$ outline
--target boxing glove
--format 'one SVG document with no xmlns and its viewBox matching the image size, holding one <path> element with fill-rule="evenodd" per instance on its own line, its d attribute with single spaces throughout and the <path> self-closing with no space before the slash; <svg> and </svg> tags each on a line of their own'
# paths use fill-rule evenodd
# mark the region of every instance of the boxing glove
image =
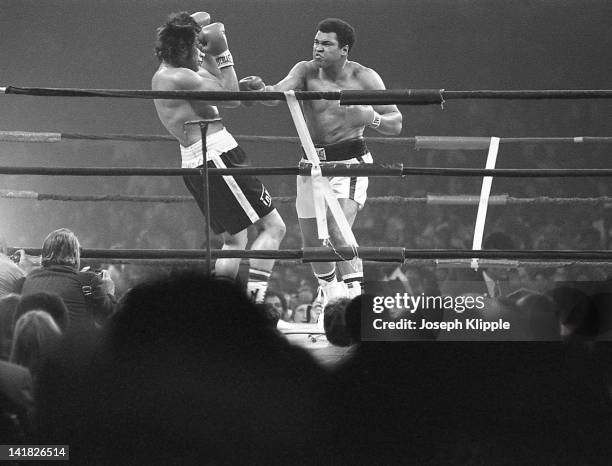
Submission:
<svg viewBox="0 0 612 466">
<path fill-rule="evenodd" d="M 204 26 L 198 35 L 198 40 L 203 44 L 203 49 L 204 53 L 208 54 L 215 58 L 217 65 L 220 69 L 226 67 L 234 65 L 233 59 L 228 47 L 227 39 L 225 33 L 224 24 L 217 22 Z"/>
<path fill-rule="evenodd" d="M 200 11 L 201 12 L 196 12 L 190 15 L 201 28 L 210 24 L 211 19 L 210 14 L 206 12 Z M 198 34 L 198 52 L 198 57 L 197 61 L 200 68 L 203 64 L 204 58 L 204 52 L 200 50 L 203 46 L 200 41 L 200 37 Z"/>
<path fill-rule="evenodd" d="M 346 121 L 352 126 L 357 127 L 361 126 L 366 127 L 370 127 L 375 129 L 379 127 L 381 123 L 381 115 L 376 112 L 370 105 L 351 105 L 346 107 Z"/>
<path fill-rule="evenodd" d="M 242 78 L 239 82 L 239 87 L 240 91 L 265 91 L 265 84 L 262 79 L 258 76 L 247 76 L 249 77 Z M 241 103 L 245 106 L 249 107 L 254 105 L 255 101 L 244 101 Z"/>
<path fill-rule="evenodd" d="M 211 20 L 211 17 L 209 13 L 200 11 L 202 12 L 196 12 L 192 14 L 191 15 L 191 16 L 200 27 L 203 27 L 209 25 Z"/>
</svg>

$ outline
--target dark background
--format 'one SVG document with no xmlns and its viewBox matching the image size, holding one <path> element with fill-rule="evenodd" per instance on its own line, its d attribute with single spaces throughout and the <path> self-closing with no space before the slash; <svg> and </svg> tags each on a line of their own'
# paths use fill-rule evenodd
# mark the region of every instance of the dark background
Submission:
<svg viewBox="0 0 612 466">
<path fill-rule="evenodd" d="M 610 89 L 612 4 L 608 1 L 399 0 L 303 1 L 276 0 L 254 1 L 218 0 L 209 2 L 141 0 L 74 1 L 0 0 L 0 86 L 148 89 L 158 63 L 153 54 L 155 31 L 169 12 L 206 10 L 225 24 L 239 77 L 256 73 L 272 84 L 282 78 L 297 61 L 309 58 L 316 23 L 322 18 L 335 16 L 348 20 L 357 30 L 357 42 L 350 58 L 378 71 L 388 88 L 503 89 Z M 426 135 L 507 136 L 609 136 L 610 104 L 603 100 L 585 101 L 450 101 L 443 107 L 401 107 L 404 117 L 402 136 Z M 1 95 L 0 130 L 106 133 L 164 134 L 150 100 L 62 98 Z M 108 247 L 121 242 L 115 229 L 106 227 L 116 209 L 143 209 L 134 205 L 42 202 L 0 199 L 1 231 L 12 245 L 38 247 L 49 230 L 66 225 L 80 236 L 85 247 Z M 179 166 L 179 150 L 173 143 L 153 143 L 69 142 L 54 144 L 0 143 L 0 165 L 83 166 Z M 59 193 L 187 194 L 179 180 L 7 176 L 0 174 L 0 188 Z M 517 167 L 609 167 L 607 146 L 567 146 L 502 147 L 499 166 Z M 223 112 L 227 127 L 236 134 L 296 135 L 286 106 L 232 109 Z M 377 146 L 373 154 L 381 162 L 399 161 L 409 165 L 483 166 L 486 153 L 471 153 L 457 162 L 452 155 L 415 150 L 411 147 Z M 282 144 L 244 144 L 255 166 L 296 164 L 298 148 Z M 416 189 L 409 189 L 398 180 L 374 179 L 372 195 L 386 195 L 430 191 L 445 192 L 450 180 L 406 180 Z M 606 194 L 607 179 L 554 182 L 552 194 Z M 273 195 L 293 194 L 293 180 L 267 179 Z M 176 206 L 173 214 L 192 218 L 196 229 L 202 227 L 194 205 Z M 492 191 L 511 193 L 522 181 L 496 180 Z M 467 181 L 474 194 L 479 193 L 480 179 Z"/>
</svg>

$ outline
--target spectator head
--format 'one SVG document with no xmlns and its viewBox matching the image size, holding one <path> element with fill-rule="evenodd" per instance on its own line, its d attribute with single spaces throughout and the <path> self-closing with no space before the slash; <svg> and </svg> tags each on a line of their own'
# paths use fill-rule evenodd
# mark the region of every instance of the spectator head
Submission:
<svg viewBox="0 0 612 466">
<path fill-rule="evenodd" d="M 255 304 L 256 307 L 259 308 L 269 328 L 276 329 L 280 319 L 280 315 L 277 310 L 267 303 L 265 302 L 260 304 Z"/>
<path fill-rule="evenodd" d="M 559 321 L 561 325 L 561 336 L 566 339 L 575 338 L 593 338 L 598 334 L 600 323 L 599 315 L 589 295 L 579 289 L 569 286 L 558 286 L 551 291 L 550 295 L 556 306 Z"/>
<path fill-rule="evenodd" d="M 299 304 L 311 304 L 314 299 L 315 293 L 312 287 L 306 283 L 302 283 L 298 289 L 297 300 Z"/>
<path fill-rule="evenodd" d="M 343 347 L 350 346 L 352 342 L 347 326 L 346 317 L 346 308 L 352 300 L 345 298 L 326 305 L 324 313 L 324 328 L 327 339 L 331 345 Z"/>
<path fill-rule="evenodd" d="M 555 307 L 555 305 L 550 297 L 539 293 L 531 293 L 519 299 L 516 304 L 517 308 L 525 317 L 529 332 L 527 336 L 531 339 L 546 341 L 553 341 L 561 339 L 560 326 Z"/>
<path fill-rule="evenodd" d="M 550 290 L 553 286 L 553 278 L 555 271 L 554 269 L 537 269 L 532 272 L 531 276 L 532 286 L 536 291 L 540 293 L 544 293 Z"/>
<path fill-rule="evenodd" d="M 62 334 L 59 328 L 49 313 L 39 310 L 34 310 L 26 313 L 17 320 L 14 331 L 10 358 L 10 362 L 27 367 L 34 377 L 37 373 L 41 363 L 51 346 L 59 340 Z"/>
<path fill-rule="evenodd" d="M 28 312 L 34 310 L 42 310 L 50 314 L 62 332 L 64 332 L 68 329 L 69 321 L 69 315 L 67 307 L 62 298 L 58 294 L 47 292 L 39 292 L 31 294 L 22 295 L 14 315 L 13 324 L 23 315 Z"/>
<path fill-rule="evenodd" d="M 264 299 L 264 303 L 268 306 L 269 309 L 277 313 L 280 320 L 285 320 L 287 316 L 287 304 L 286 300 L 282 294 L 270 289 L 269 288 Z"/>
<path fill-rule="evenodd" d="M 19 294 L 10 293 L 1 297 L 0 298 L 0 359 L 8 360 L 10 353 L 10 349 L 13 333 L 13 327 L 14 317 L 20 298 Z"/>
<path fill-rule="evenodd" d="M 54 265 L 63 265 L 72 267 L 78 271 L 80 267 L 80 245 L 77 237 L 70 229 L 63 228 L 51 232 L 44 240 L 42 248 L 41 263 L 43 267 Z"/>
<path fill-rule="evenodd" d="M 295 309 L 293 313 L 293 322 L 298 323 L 309 323 L 310 310 L 311 304 L 299 304 Z"/>
<path fill-rule="evenodd" d="M 149 354 L 154 351 L 167 355 L 173 352 L 184 354 L 222 345 L 227 345 L 243 338 L 245 333 L 270 329 L 270 322 L 263 307 L 258 307 L 251 303 L 237 284 L 232 280 L 207 277 L 196 271 L 174 272 L 168 277 L 141 283 L 135 286 L 126 293 L 119 302 L 118 309 L 109 322 L 108 329 L 112 346 L 120 357 L 125 357 L 126 353 L 142 352 Z"/>
</svg>

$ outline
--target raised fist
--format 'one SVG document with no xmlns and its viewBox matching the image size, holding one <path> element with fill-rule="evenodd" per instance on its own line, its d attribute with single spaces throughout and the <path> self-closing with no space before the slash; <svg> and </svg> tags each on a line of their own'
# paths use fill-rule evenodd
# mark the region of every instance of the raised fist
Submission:
<svg viewBox="0 0 612 466">
<path fill-rule="evenodd" d="M 198 35 L 198 39 L 203 45 L 202 49 L 205 54 L 208 54 L 214 57 L 219 68 L 223 68 L 229 66 L 233 66 L 233 61 L 232 56 L 228 49 L 228 45 L 224 25 L 221 23 L 217 22 L 204 26 Z"/>
<path fill-rule="evenodd" d="M 190 15 L 195 20 L 197 24 L 201 27 L 208 26 L 206 25 L 210 24 L 211 18 L 210 14 L 206 12 L 196 12 Z"/>
</svg>

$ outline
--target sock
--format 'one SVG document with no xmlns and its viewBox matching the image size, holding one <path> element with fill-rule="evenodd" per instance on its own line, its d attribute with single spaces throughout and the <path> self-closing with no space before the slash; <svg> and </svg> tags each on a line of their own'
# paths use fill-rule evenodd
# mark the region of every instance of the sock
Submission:
<svg viewBox="0 0 612 466">
<path fill-rule="evenodd" d="M 247 294 L 252 301 L 257 304 L 263 304 L 271 272 L 258 269 L 251 267 L 249 271 L 247 286 Z"/>
<path fill-rule="evenodd" d="M 321 274 L 314 274 L 318 281 L 319 286 L 323 287 L 329 284 L 336 283 L 337 281 L 336 275 L 336 271 L 335 267 L 334 267 L 331 272 L 329 272 Z"/>
<path fill-rule="evenodd" d="M 363 272 L 355 272 L 357 273 L 352 273 L 342 276 L 343 280 L 347 285 L 349 298 L 354 298 L 362 294 L 363 278 Z"/>
</svg>

